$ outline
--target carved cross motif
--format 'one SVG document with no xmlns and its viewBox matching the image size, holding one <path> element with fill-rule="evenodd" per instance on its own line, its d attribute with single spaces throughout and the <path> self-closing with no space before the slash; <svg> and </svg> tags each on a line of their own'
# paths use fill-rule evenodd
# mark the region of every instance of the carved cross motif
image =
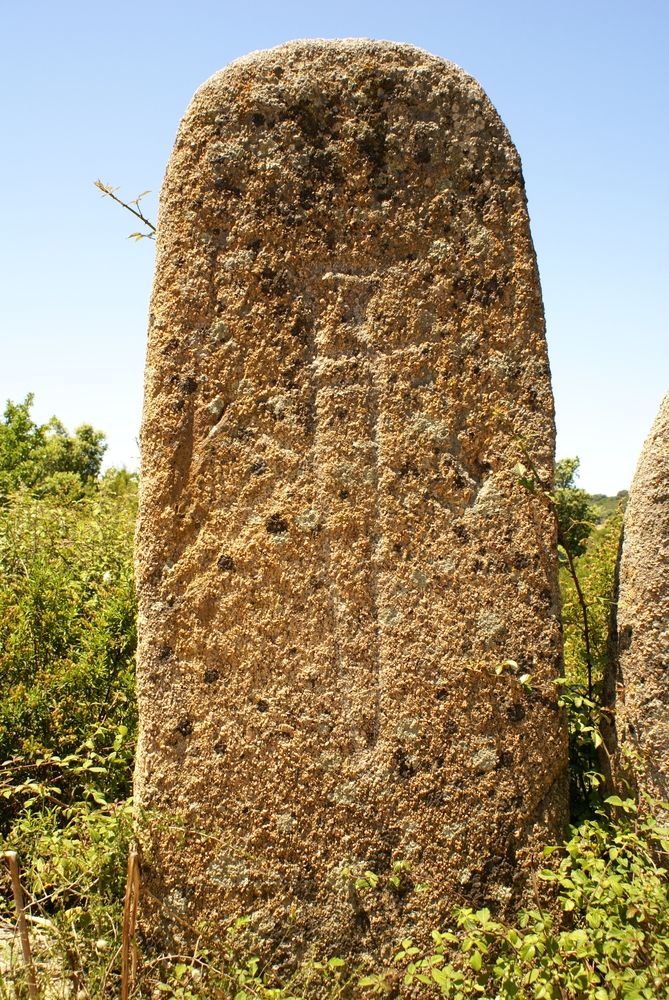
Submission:
<svg viewBox="0 0 669 1000">
<path fill-rule="evenodd" d="M 381 657 L 379 625 L 379 553 L 383 534 L 379 488 L 379 471 L 382 460 L 380 436 L 380 396 L 378 358 L 369 348 L 367 311 L 379 278 L 328 271 L 323 277 L 320 321 L 315 332 L 316 422 L 314 443 L 320 504 L 327 513 L 327 530 L 324 534 L 324 552 L 329 588 L 337 674 L 342 701 L 353 749 L 359 751 L 372 747 L 378 737 Z M 356 691 L 355 701 L 349 696 Z"/>
</svg>

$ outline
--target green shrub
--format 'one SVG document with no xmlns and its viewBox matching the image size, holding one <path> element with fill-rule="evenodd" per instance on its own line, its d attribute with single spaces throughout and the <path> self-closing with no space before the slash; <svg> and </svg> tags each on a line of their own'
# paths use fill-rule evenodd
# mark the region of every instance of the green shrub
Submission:
<svg viewBox="0 0 669 1000">
<path fill-rule="evenodd" d="M 41 478 L 42 489 L 22 482 L 4 494 L 0 517 L 0 848 L 19 852 L 42 979 L 68 983 L 75 993 L 84 982 L 90 996 L 103 996 L 114 983 L 126 860 L 131 829 L 130 796 L 137 720 L 134 693 L 134 662 L 136 635 L 132 553 L 138 479 L 122 470 L 113 470 L 98 481 L 64 471 Z M 0 916 L 11 920 L 13 903 L 5 876 L 0 881 Z M 26 452 L 18 466 L 25 471 L 40 464 Z M 0 445 L 9 445 L 7 427 Z M 10 430 L 15 430 L 18 418 L 15 413 Z"/>
<path fill-rule="evenodd" d="M 80 491 L 98 478 L 106 446 L 104 435 L 89 425 L 82 425 L 70 436 L 62 423 L 54 416 L 47 424 L 39 425 L 33 421 L 30 412 L 34 397 L 30 393 L 22 403 L 7 402 L 0 426 L 0 504 L 14 491 L 22 486 L 41 496 L 51 492 L 60 493 L 65 488 L 70 491 Z"/>
<path fill-rule="evenodd" d="M 592 533 L 585 551 L 577 560 L 578 579 L 587 605 L 591 651 L 595 681 L 601 684 L 607 656 L 607 643 L 614 584 L 615 569 L 622 525 L 623 513 L 621 508 Z M 570 681 L 585 685 L 587 681 L 587 662 L 581 611 L 574 583 L 564 562 L 560 570 L 560 585 L 562 597 L 565 672 Z"/>
<path fill-rule="evenodd" d="M 558 461 L 555 468 L 555 483 L 552 494 L 559 525 L 560 542 L 573 557 L 582 556 L 586 549 L 588 539 L 598 518 L 597 509 L 591 504 L 589 494 L 574 485 L 580 463 L 578 458 L 566 458 Z"/>
<path fill-rule="evenodd" d="M 63 799 L 73 803 L 81 797 L 81 783 L 70 767 L 63 769 L 57 759 L 77 751 L 86 742 L 99 753 L 111 751 L 120 725 L 125 726 L 131 744 L 136 728 L 134 689 L 135 618 L 136 614 L 132 568 L 132 538 L 136 505 L 136 483 L 131 480 L 120 491 L 109 481 L 80 499 L 64 502 L 54 494 L 38 499 L 23 489 L 14 492 L 0 510 L 0 758 L 0 776 L 11 772 L 14 783 L 22 783 L 27 770 L 43 781 L 56 771 Z M 99 790 L 109 799 L 130 795 L 131 747 L 123 771 L 117 767 L 99 775 Z M 17 800 L 6 796 L 0 803 L 0 832 L 16 813 Z"/>
</svg>

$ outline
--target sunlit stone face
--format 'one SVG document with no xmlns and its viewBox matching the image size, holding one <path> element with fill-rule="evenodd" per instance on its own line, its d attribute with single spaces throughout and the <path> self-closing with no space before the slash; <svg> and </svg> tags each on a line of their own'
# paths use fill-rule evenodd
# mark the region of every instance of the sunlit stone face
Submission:
<svg viewBox="0 0 669 1000">
<path fill-rule="evenodd" d="M 503 125 L 479 86 L 458 68 L 407 45 L 348 41 L 298 42 L 237 61 L 200 88 L 181 125 L 163 189 L 146 379 L 142 496 L 137 563 L 141 611 L 140 694 L 142 729 L 137 775 L 144 876 L 151 893 L 171 902 L 174 919 L 144 896 L 144 929 L 156 941 L 223 926 L 229 916 L 249 913 L 247 946 L 287 966 L 309 954 L 361 956 L 441 925 L 457 900 L 504 909 L 522 890 L 528 862 L 546 838 L 554 838 L 565 816 L 565 738 L 552 683 L 559 667 L 559 623 L 553 529 L 548 513 L 518 485 L 513 469 L 524 449 L 547 478 L 553 467 L 554 425 L 541 300 L 518 156 Z M 381 888 L 363 898 L 354 886 L 357 872 L 377 872 Z M 525 690 L 504 660 L 513 660 L 533 677 L 533 692 Z M 400 862 L 401 892 L 387 881 Z M 417 882 L 427 886 L 417 902 L 411 890 Z"/>
</svg>

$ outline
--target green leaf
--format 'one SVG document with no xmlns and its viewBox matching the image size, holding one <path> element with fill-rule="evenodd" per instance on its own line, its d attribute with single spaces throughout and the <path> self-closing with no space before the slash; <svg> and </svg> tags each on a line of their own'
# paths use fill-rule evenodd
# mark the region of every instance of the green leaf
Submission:
<svg viewBox="0 0 669 1000">
<path fill-rule="evenodd" d="M 617 795 L 613 795 L 605 798 L 605 803 L 617 807 L 624 807 L 624 803 L 622 799 Z"/>
</svg>

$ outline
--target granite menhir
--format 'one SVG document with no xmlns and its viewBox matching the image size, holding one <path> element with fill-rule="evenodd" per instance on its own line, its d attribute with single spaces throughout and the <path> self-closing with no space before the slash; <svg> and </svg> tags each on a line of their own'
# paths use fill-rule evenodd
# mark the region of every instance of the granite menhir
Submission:
<svg viewBox="0 0 669 1000">
<path fill-rule="evenodd" d="M 142 928 L 156 947 L 198 939 L 215 946 L 232 917 L 250 915 L 244 944 L 279 967 L 313 956 L 385 954 L 406 934 L 418 939 L 445 922 L 457 902 L 506 911 L 517 899 L 538 848 L 558 835 L 566 815 L 566 737 L 553 683 L 561 664 L 555 533 L 549 512 L 519 484 L 514 468 L 525 451 L 542 477 L 551 478 L 554 456 L 554 419 L 542 304 L 519 157 L 502 122 L 478 84 L 456 66 L 410 46 L 365 40 L 306 40 L 242 57 L 201 86 L 181 123 L 162 191 L 147 363 L 137 573 L 140 607 L 139 697 L 141 728 L 136 779 L 144 885 Z M 355 883 L 365 870 L 379 876 L 375 889 Z"/>
<path fill-rule="evenodd" d="M 615 721 L 607 739 L 614 789 L 626 795 L 635 785 L 660 800 L 669 800 L 669 397 L 668 393 L 663 400 L 652 428 L 642 450 L 632 483 L 625 515 L 618 570 L 617 591 L 612 623 L 606 699 L 615 711 Z"/>
</svg>

